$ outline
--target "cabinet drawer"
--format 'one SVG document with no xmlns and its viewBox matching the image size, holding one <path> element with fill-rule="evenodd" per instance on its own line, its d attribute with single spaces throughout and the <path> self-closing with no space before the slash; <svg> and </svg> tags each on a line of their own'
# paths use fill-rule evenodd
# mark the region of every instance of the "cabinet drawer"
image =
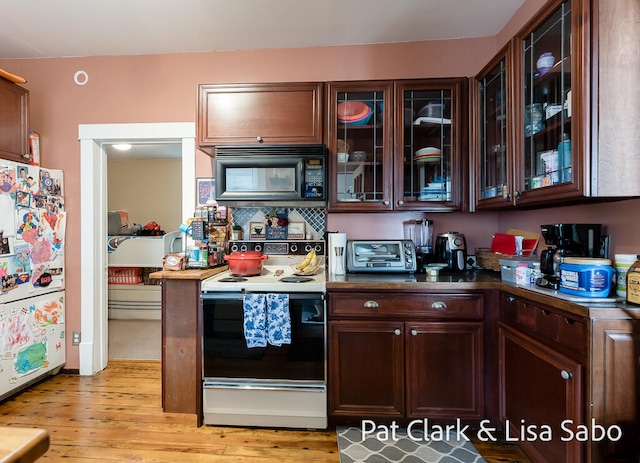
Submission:
<svg viewBox="0 0 640 463">
<path fill-rule="evenodd" d="M 501 296 L 500 315 L 501 320 L 508 323 L 521 328 L 530 333 L 535 333 L 541 340 L 553 342 L 581 353 L 586 352 L 587 326 L 581 318 L 563 314 L 548 306 L 542 306 L 526 300 L 507 295 Z"/>
<path fill-rule="evenodd" d="M 459 318 L 482 319 L 484 314 L 484 299 L 482 294 L 397 293 L 333 293 L 329 292 L 329 316 L 338 317 L 345 316 L 363 318 L 409 317 L 432 318 Z"/>
</svg>

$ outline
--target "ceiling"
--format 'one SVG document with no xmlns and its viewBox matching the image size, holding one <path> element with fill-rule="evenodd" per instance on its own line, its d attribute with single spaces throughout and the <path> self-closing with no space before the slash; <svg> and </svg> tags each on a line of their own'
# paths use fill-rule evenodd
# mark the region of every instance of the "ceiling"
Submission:
<svg viewBox="0 0 640 463">
<path fill-rule="evenodd" d="M 156 159 L 172 159 L 181 158 L 182 154 L 182 147 L 181 142 L 151 142 L 139 143 L 128 141 L 132 146 L 130 150 L 122 151 L 114 148 L 113 144 L 105 144 L 104 148 L 108 161 L 115 161 L 136 160 L 143 159 L 147 160 Z"/>
<path fill-rule="evenodd" d="M 0 59 L 22 59 L 153 54 L 348 45 L 390 43 L 495 36 L 526 0 L 230 0 L 112 0 L 99 2 L 83 0 L 38 0 L 18 1 L 0 0 Z M 118 151 L 107 145 L 105 149 L 110 160 L 135 159 L 161 159 L 181 156 L 181 144 L 135 144 L 131 151 Z"/>
<path fill-rule="evenodd" d="M 492 36 L 499 32 L 525 0 L 234 0 L 111 0 L 105 1 L 69 0 L 36 0 L 20 1 L 0 0 L 0 59 L 76 57 L 90 56 L 154 54 L 272 48 L 289 48 L 386 43 Z"/>
</svg>

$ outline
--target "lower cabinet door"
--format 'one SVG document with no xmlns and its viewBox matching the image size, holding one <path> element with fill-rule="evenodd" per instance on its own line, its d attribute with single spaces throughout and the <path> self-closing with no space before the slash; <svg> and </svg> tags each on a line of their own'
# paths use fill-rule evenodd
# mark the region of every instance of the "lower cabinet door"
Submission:
<svg viewBox="0 0 640 463">
<path fill-rule="evenodd" d="M 506 439 L 516 442 L 535 462 L 568 463 L 584 463 L 584 444 L 570 435 L 579 432 L 578 426 L 583 424 L 583 381 L 582 365 L 558 353 L 541 343 L 508 327 L 502 326 L 499 329 L 499 352 L 500 364 L 499 373 L 501 418 L 505 424 Z"/>
<path fill-rule="evenodd" d="M 481 322 L 444 322 L 440 323 L 408 322 L 405 336 L 406 348 L 407 417 L 412 418 L 481 419 L 484 411 L 483 364 L 483 328 Z"/>
<path fill-rule="evenodd" d="M 329 321 L 329 414 L 334 417 L 365 417 L 369 419 L 394 419 L 404 417 L 404 323 L 392 321 L 340 321 Z"/>
</svg>

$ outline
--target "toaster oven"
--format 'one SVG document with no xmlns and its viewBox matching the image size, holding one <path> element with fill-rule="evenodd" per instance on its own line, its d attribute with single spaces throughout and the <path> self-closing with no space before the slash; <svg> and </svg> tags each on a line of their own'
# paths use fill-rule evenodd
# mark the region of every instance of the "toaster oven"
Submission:
<svg viewBox="0 0 640 463">
<path fill-rule="evenodd" d="M 368 272 L 377 272 L 381 273 L 388 272 L 415 272 L 417 268 L 415 247 L 412 240 L 351 240 L 347 242 L 346 253 L 347 271 L 351 273 Z"/>
</svg>

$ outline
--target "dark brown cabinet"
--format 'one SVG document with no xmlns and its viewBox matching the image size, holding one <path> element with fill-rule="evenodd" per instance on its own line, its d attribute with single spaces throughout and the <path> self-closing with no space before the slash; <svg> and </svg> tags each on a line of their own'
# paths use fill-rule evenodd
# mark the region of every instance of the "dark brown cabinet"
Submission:
<svg viewBox="0 0 640 463">
<path fill-rule="evenodd" d="M 534 461 L 583 463 L 636 462 L 640 446 L 640 369 L 638 363 L 640 348 L 640 309 L 620 305 L 579 307 L 586 315 L 580 316 L 568 311 L 576 308 L 565 302 L 543 304 L 502 291 L 499 304 L 498 343 L 499 361 L 500 416 L 511 436 Z M 536 433 L 540 434 L 542 425 L 552 426 L 553 440 L 522 438 L 521 424 L 537 426 Z M 596 436 L 602 432 L 609 433 L 613 438 Z"/>
<path fill-rule="evenodd" d="M 559 438 L 563 435 L 561 423 L 584 424 L 582 407 L 583 403 L 582 394 L 583 382 L 581 365 L 570 358 L 562 355 L 533 339 L 507 327 L 502 327 L 499 332 L 501 407 L 501 416 L 505 423 L 505 432 L 510 439 L 515 439 L 535 461 L 560 463 L 583 462 L 583 444 L 576 440 L 564 442 Z"/>
<path fill-rule="evenodd" d="M 549 2 L 519 31 L 506 48 L 477 76 L 473 99 L 472 136 L 474 167 L 476 180 L 475 202 L 477 209 L 494 209 L 522 206 L 527 207 L 593 198 L 640 197 L 640 183 L 636 178 L 640 163 L 636 148 L 640 143 L 636 119 L 630 116 L 640 104 L 640 90 L 637 85 L 637 46 L 640 36 L 637 20 L 640 15 L 640 4 L 635 0 L 622 0 L 618 2 L 557 0 Z M 484 99 L 501 93 L 501 99 Z"/>
<path fill-rule="evenodd" d="M 329 296 L 329 414 L 335 421 L 363 419 L 395 420 L 425 418 L 449 420 L 457 418 L 468 419 L 480 419 L 484 414 L 483 357 L 483 294 L 398 293 L 381 291 L 370 293 L 331 291 Z"/>
<path fill-rule="evenodd" d="M 322 112 L 324 83 L 316 82 L 297 83 L 200 85 L 198 91 L 197 139 L 199 148 L 211 153 L 216 145 L 241 145 L 318 144 L 323 142 Z"/>
<path fill-rule="evenodd" d="M 29 128 L 28 124 L 29 94 L 28 90 L 18 85 L 1 78 L 0 79 L 0 158 L 6 159 L 18 162 L 28 162 L 29 156 Z"/>
<path fill-rule="evenodd" d="M 603 427 L 618 426 L 621 431 L 621 438 L 615 441 L 607 439 L 591 442 L 590 452 L 591 462 L 636 462 L 640 451 L 640 310 L 603 309 L 595 311 L 592 321 L 593 338 L 592 343 L 591 372 L 593 376 L 588 389 L 591 399 L 591 418 Z"/>
<path fill-rule="evenodd" d="M 332 187 L 329 193 L 329 211 L 388 211 L 393 210 L 444 211 L 461 210 L 466 204 L 465 186 L 468 182 L 466 148 L 468 141 L 468 80 L 464 78 L 418 80 L 329 82 L 327 88 L 327 142 L 330 154 L 329 171 Z"/>
</svg>

